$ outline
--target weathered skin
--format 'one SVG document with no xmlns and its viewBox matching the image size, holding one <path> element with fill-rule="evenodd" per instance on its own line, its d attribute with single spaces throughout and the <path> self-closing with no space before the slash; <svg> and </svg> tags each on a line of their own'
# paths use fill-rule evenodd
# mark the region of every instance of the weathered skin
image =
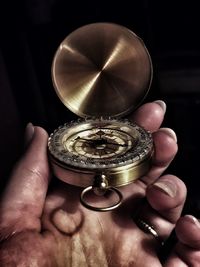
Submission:
<svg viewBox="0 0 200 267">
<path fill-rule="evenodd" d="M 67 266 L 80 267 L 100 267 L 125 267 L 129 266 L 142 267 L 152 266 L 179 267 L 193 266 L 198 267 L 200 260 L 200 227 L 198 221 L 191 216 L 187 216 L 180 219 L 180 215 L 186 196 L 186 188 L 182 181 L 176 177 L 171 175 L 160 176 L 177 152 L 176 138 L 173 132 L 168 129 L 158 129 L 163 119 L 164 111 L 158 103 L 149 103 L 141 107 L 134 115 L 134 121 L 154 133 L 155 153 L 151 169 L 147 175 L 136 182 L 121 189 L 125 199 L 122 206 L 115 211 L 102 213 L 87 210 L 81 206 L 79 201 L 80 189 L 69 185 L 58 182 L 48 188 L 51 175 L 46 149 L 47 145 L 47 133 L 38 126 L 33 129 L 29 126 L 26 131 L 26 142 L 28 146 L 26 152 L 14 169 L 0 203 L 0 267 L 7 267 L 63 267 Z M 143 219 L 153 225 L 161 238 L 166 239 L 174 227 L 176 228 L 178 243 L 165 263 L 161 264 L 157 254 L 160 244 L 152 236 L 145 233 L 136 226 L 131 216 L 135 214 L 138 210 Z M 96 204 L 100 204 L 98 199 L 91 197 L 90 201 Z M 141 200 L 145 197 L 145 203 Z"/>
<path fill-rule="evenodd" d="M 115 212 L 101 213 L 90 211 L 80 206 L 78 196 L 73 199 L 74 203 L 71 205 L 70 200 L 72 194 L 79 196 L 77 190 L 72 187 L 64 186 L 60 191 L 47 197 L 42 218 L 42 228 L 41 233 L 36 230 L 27 230 L 15 234 L 2 243 L 1 250 L 1 259 L 5 266 L 37 266 L 41 267 L 46 266 L 74 266 L 72 267 L 80 266 L 84 267 L 89 266 L 100 266 L 152 266 L 148 264 L 152 262 L 153 266 L 161 266 L 156 255 L 156 250 L 159 246 L 156 240 L 152 240 L 152 237 L 145 234 L 137 228 L 127 212 L 121 214 L 121 209 Z M 30 217 L 23 210 L 20 215 L 27 218 L 27 225 Z M 135 185 L 136 194 L 143 191 Z M 67 199 L 65 195 L 68 189 L 70 190 Z M 18 227 L 21 228 L 18 221 Z M 128 209 L 132 210 L 132 206 Z M 148 243 L 152 243 L 150 247 Z"/>
</svg>

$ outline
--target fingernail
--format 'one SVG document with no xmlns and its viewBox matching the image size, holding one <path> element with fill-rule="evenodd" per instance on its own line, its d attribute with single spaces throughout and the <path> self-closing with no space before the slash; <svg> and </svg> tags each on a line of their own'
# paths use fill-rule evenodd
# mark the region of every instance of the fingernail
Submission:
<svg viewBox="0 0 200 267">
<path fill-rule="evenodd" d="M 185 215 L 184 218 L 188 221 L 194 224 L 198 227 L 200 228 L 200 223 L 198 219 L 191 215 Z"/>
<path fill-rule="evenodd" d="M 177 143 L 177 138 L 176 134 L 172 129 L 168 128 L 161 128 L 160 130 L 164 132 L 169 136 Z"/>
<path fill-rule="evenodd" d="M 24 136 L 25 141 L 23 142 L 25 142 L 25 146 L 29 144 L 33 137 L 34 133 L 34 127 L 32 123 L 30 122 L 29 122 L 26 127 L 25 132 L 25 138 Z"/>
<path fill-rule="evenodd" d="M 159 181 L 155 182 L 152 186 L 157 187 L 155 188 L 161 191 L 167 195 L 173 198 L 174 197 L 176 196 L 176 192 L 177 190 L 176 185 L 169 181 L 165 180 L 166 181 Z"/>
<path fill-rule="evenodd" d="M 167 107 L 164 101 L 160 100 L 156 100 L 158 101 L 153 101 L 160 106 L 163 110 L 164 114 L 166 111 L 166 109 Z"/>
</svg>

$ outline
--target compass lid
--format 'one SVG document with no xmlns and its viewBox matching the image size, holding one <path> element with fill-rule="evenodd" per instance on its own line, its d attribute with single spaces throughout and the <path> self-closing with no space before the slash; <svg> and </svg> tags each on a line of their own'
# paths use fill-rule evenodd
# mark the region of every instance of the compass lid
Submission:
<svg viewBox="0 0 200 267">
<path fill-rule="evenodd" d="M 146 95 L 151 85 L 153 69 L 150 56 L 144 44 L 140 38 L 130 30 L 120 25 L 109 23 L 94 23 L 81 27 L 74 31 L 65 38 L 56 52 L 52 65 L 52 78 L 55 90 L 57 94 L 65 106 L 74 113 L 81 117 L 120 117 L 126 115 L 138 106 L 142 101 Z"/>
</svg>

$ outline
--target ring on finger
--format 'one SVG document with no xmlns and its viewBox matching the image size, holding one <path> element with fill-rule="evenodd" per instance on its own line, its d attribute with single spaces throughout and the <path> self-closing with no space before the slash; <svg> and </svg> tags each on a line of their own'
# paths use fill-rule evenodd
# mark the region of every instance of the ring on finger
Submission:
<svg viewBox="0 0 200 267">
<path fill-rule="evenodd" d="M 150 225 L 146 222 L 143 220 L 139 218 L 138 217 L 135 221 L 138 227 L 144 232 L 148 234 L 151 234 L 160 244 L 162 246 L 164 245 L 164 241 L 160 238 L 157 232 L 154 228 L 154 227 Z"/>
</svg>

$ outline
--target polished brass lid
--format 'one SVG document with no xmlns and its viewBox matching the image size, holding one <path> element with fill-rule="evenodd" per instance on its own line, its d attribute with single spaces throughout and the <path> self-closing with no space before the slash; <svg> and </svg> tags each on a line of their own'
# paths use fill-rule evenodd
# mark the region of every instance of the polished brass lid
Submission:
<svg viewBox="0 0 200 267">
<path fill-rule="evenodd" d="M 125 115 L 138 106 L 147 94 L 152 80 L 152 65 L 150 56 L 144 44 L 141 39 L 128 29 L 122 26 L 110 23 L 94 23 L 82 27 L 76 30 L 66 37 L 60 45 L 54 57 L 52 68 L 52 77 L 54 86 L 57 94 L 66 107 L 76 114 L 81 117 L 109 117 L 120 117 Z"/>
</svg>

